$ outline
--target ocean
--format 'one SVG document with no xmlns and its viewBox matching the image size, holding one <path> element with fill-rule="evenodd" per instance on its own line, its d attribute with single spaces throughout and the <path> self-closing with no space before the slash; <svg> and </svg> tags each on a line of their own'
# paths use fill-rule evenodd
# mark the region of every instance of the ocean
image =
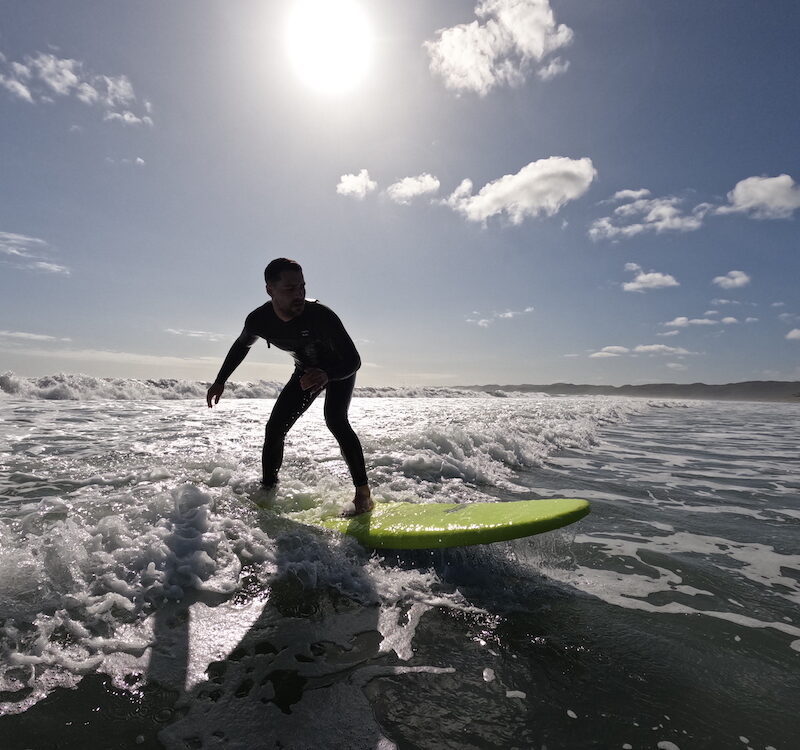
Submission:
<svg viewBox="0 0 800 750">
<path fill-rule="evenodd" d="M 565 529 L 513 542 L 444 551 L 370 552 L 351 540 L 299 523 L 303 517 L 333 514 L 353 493 L 346 467 L 315 403 L 290 433 L 275 507 L 260 510 L 249 500 L 257 483 L 263 429 L 279 383 L 233 385 L 213 411 L 204 404 L 205 385 L 184 381 L 103 380 L 71 374 L 34 379 L 0 374 L 0 748 L 314 748 L 531 748 L 792 749 L 800 746 L 800 405 L 788 404 L 471 393 L 456 389 L 357 389 L 350 420 L 362 440 L 375 499 L 463 503 L 577 496 L 591 501 L 592 514 Z"/>
</svg>

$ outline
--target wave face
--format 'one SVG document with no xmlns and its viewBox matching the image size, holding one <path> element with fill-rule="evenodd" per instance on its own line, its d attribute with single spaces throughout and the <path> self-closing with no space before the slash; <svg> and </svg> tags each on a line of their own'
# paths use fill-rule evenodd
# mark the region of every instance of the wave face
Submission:
<svg viewBox="0 0 800 750">
<path fill-rule="evenodd" d="M 102 378 L 79 374 L 60 373 L 38 377 L 25 377 L 16 375 L 12 372 L 0 373 L 0 398 L 35 400 L 74 400 L 81 401 L 104 400 L 183 400 L 205 398 L 210 382 L 173 379 L 158 379 Z M 431 398 L 484 398 L 505 397 L 510 394 L 501 391 L 488 393 L 455 388 L 430 386 L 388 387 L 367 386 L 355 388 L 354 396 L 364 398 Z M 227 382 L 225 398 L 250 399 L 276 398 L 285 383 L 260 380 L 253 382 Z M 536 396 L 541 394 L 524 394 Z"/>
</svg>

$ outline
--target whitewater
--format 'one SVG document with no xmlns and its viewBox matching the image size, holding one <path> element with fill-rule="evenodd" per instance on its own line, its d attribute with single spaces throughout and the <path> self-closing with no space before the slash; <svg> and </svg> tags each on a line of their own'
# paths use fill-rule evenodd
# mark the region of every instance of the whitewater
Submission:
<svg viewBox="0 0 800 750">
<path fill-rule="evenodd" d="M 334 514 L 353 495 L 346 467 L 315 403 L 289 434 L 278 497 L 268 510 L 254 505 L 264 427 L 280 383 L 233 383 L 213 411 L 204 404 L 206 384 L 192 381 L 103 379 L 72 375 L 32 378 L 0 374 L 0 747 L 9 748 L 101 746 L 111 748 L 663 748 L 793 748 L 800 733 L 800 541 L 799 405 L 482 393 L 450 388 L 358 388 L 349 415 L 363 445 L 374 496 L 378 501 L 499 502 L 550 497 L 581 497 L 591 501 L 592 514 L 569 528 L 514 542 L 439 552 L 370 552 L 351 540 L 302 524 L 304 518 Z"/>
</svg>

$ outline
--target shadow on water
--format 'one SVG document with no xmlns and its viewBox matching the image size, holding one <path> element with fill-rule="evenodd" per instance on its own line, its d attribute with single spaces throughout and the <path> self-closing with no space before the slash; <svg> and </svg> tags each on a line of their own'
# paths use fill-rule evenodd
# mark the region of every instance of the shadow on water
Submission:
<svg viewBox="0 0 800 750">
<path fill-rule="evenodd" d="M 115 689 L 106 675 L 86 674 L 75 689 L 57 689 L 25 712 L 0 719 L 3 750 L 88 747 L 123 748 L 344 748 L 354 750 L 389 746 L 374 720 L 357 669 L 379 657 L 378 597 L 363 569 L 364 551 L 352 542 L 340 543 L 307 526 L 272 516 L 263 529 L 274 540 L 275 572 L 266 580 L 244 569 L 239 590 L 234 594 L 216 594 L 193 589 L 190 559 L 200 548 L 198 533 L 182 521 L 181 508 L 175 508 L 171 533 L 164 540 L 168 550 L 165 597 L 153 602 L 152 635 L 148 666 L 144 674 L 132 672 L 124 678 L 130 690 Z"/>
</svg>

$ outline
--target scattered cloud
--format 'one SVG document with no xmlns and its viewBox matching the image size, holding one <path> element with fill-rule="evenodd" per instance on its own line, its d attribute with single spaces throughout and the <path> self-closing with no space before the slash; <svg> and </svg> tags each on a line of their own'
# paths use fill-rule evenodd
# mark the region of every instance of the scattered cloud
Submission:
<svg viewBox="0 0 800 750">
<path fill-rule="evenodd" d="M 147 163 L 141 157 L 114 159 L 110 157 L 105 157 L 104 162 L 110 165 L 139 166 L 143 166 Z"/>
<path fill-rule="evenodd" d="M 666 364 L 666 367 L 676 371 L 685 371 L 689 368 L 682 363 L 670 362 Z"/>
<path fill-rule="evenodd" d="M 652 271 L 645 273 L 640 265 L 633 263 L 628 263 L 624 266 L 626 271 L 633 272 L 635 276 L 633 281 L 623 283 L 623 291 L 643 293 L 648 290 L 679 286 L 679 282 L 671 275 Z"/>
<path fill-rule="evenodd" d="M 778 302 L 774 302 L 769 306 L 777 308 L 785 306 L 785 302 L 779 301 Z"/>
<path fill-rule="evenodd" d="M 14 233 L 0 232 L 0 259 L 4 256 L 9 260 L 0 260 L 0 262 L 22 270 L 36 271 L 66 275 L 70 275 L 70 269 L 64 265 L 53 263 L 47 256 L 52 251 L 47 242 L 41 239 Z"/>
<path fill-rule="evenodd" d="M 608 358 L 624 356 L 630 356 L 634 357 L 639 354 L 654 355 L 674 355 L 681 356 L 695 354 L 681 347 L 672 347 L 661 344 L 650 344 L 648 345 L 638 345 L 632 348 L 621 346 L 607 346 L 589 355 L 590 358 Z"/>
<path fill-rule="evenodd" d="M 736 324 L 739 322 L 737 318 L 733 317 L 725 317 L 721 319 L 721 323 L 724 324 Z"/>
<path fill-rule="evenodd" d="M 414 198 L 422 195 L 431 194 L 437 192 L 440 186 L 440 182 L 436 177 L 427 173 L 423 173 L 415 177 L 406 177 L 390 185 L 386 190 L 388 197 L 394 202 L 405 205 L 409 203 Z"/>
<path fill-rule="evenodd" d="M 711 300 L 711 304 L 716 306 L 719 305 L 740 305 L 741 303 L 740 301 L 727 299 L 716 298 Z"/>
<path fill-rule="evenodd" d="M 5 338 L 18 339 L 30 341 L 53 341 L 70 342 L 72 338 L 61 338 L 48 335 L 25 332 L 10 331 L 0 330 L 0 337 Z"/>
<path fill-rule="evenodd" d="M 230 335 L 201 331 L 182 329 L 165 328 L 165 332 L 176 335 L 192 338 L 198 338 L 209 341 L 214 342 L 230 339 Z"/>
<path fill-rule="evenodd" d="M 466 323 L 474 324 L 484 328 L 488 327 L 498 320 L 510 319 L 534 312 L 535 308 L 530 306 L 518 311 L 509 310 L 502 312 L 493 312 L 484 317 L 479 311 L 473 311 L 472 315 L 477 317 L 471 317 L 466 319 Z"/>
<path fill-rule="evenodd" d="M 377 182 L 371 180 L 367 169 L 363 169 L 357 174 L 346 174 L 342 175 L 336 189 L 337 193 L 341 195 L 354 197 L 361 200 L 370 192 L 374 191 L 377 187 Z"/>
<path fill-rule="evenodd" d="M 776 177 L 765 177 L 753 176 L 740 181 L 727 195 L 728 204 L 717 208 L 716 214 L 743 213 L 755 219 L 781 219 L 790 218 L 796 210 L 800 209 L 800 188 L 788 174 L 782 174 Z"/>
<path fill-rule="evenodd" d="M 54 97 L 72 97 L 89 106 L 96 106 L 104 110 L 103 120 L 108 121 L 118 121 L 128 125 L 154 125 L 150 113 L 152 108 L 149 102 L 142 104 L 146 114 L 136 115 L 132 110 L 137 100 L 132 84 L 126 75 L 114 76 L 96 74 L 88 70 L 83 62 L 74 59 L 60 58 L 51 53 L 38 52 L 32 56 L 25 56 L 22 62 L 8 61 L 4 56 L 0 58 L 0 87 L 5 88 L 14 97 L 33 104 L 54 102 Z"/>
<path fill-rule="evenodd" d="M 477 194 L 472 195 L 473 183 L 466 178 L 451 195 L 441 202 L 472 221 L 486 223 L 488 218 L 506 212 L 512 224 L 518 225 L 527 217 L 535 217 L 540 215 L 553 216 L 568 202 L 581 197 L 588 189 L 597 174 L 590 158 L 574 159 L 554 156 L 529 163 L 514 175 L 506 175 L 483 186 Z"/>
<path fill-rule="evenodd" d="M 694 353 L 680 347 L 672 347 L 661 344 L 653 344 L 649 345 L 640 345 L 635 347 L 633 351 L 636 353 L 642 353 L 654 355 L 688 355 Z"/>
<path fill-rule="evenodd" d="M 471 91 L 483 96 L 496 86 L 517 86 L 524 82 L 533 64 L 543 61 L 549 54 L 569 45 L 573 38 L 573 31 L 564 24 L 557 24 L 549 0 L 481 0 L 475 8 L 477 20 L 436 31 L 436 40 L 424 42 L 424 46 L 430 56 L 430 70 L 442 78 L 446 87 L 458 91 Z M 564 72 L 570 63 L 555 58 L 547 64 L 539 67 L 538 75 L 545 80 Z"/>
<path fill-rule="evenodd" d="M 664 332 L 656 333 L 657 336 L 664 337 L 669 337 L 678 335 L 681 331 L 674 329 Z"/>
<path fill-rule="evenodd" d="M 564 73 L 569 69 L 570 63 L 569 61 L 563 61 L 561 57 L 554 57 L 551 61 L 537 70 L 537 76 L 541 79 L 546 81 Z"/>
<path fill-rule="evenodd" d="M 759 322 L 759 318 L 755 317 L 746 317 L 745 322 L 746 323 L 752 323 Z"/>
<path fill-rule="evenodd" d="M 648 189 L 617 191 L 610 202 L 624 202 L 615 208 L 611 215 L 594 220 L 590 226 L 589 235 L 595 241 L 602 239 L 627 238 L 647 232 L 663 233 L 669 231 L 687 232 L 699 229 L 710 208 L 709 204 L 702 203 L 687 213 L 682 206 L 684 199 L 676 196 L 669 196 L 658 198 L 651 198 Z"/>
<path fill-rule="evenodd" d="M 751 277 L 743 271 L 737 270 L 733 270 L 722 276 L 717 276 L 712 279 L 712 283 L 717 285 L 725 289 L 731 289 L 743 287 L 750 283 Z"/>
<path fill-rule="evenodd" d="M 787 333 L 785 338 L 789 340 L 800 340 L 800 328 L 795 328 Z"/>
<path fill-rule="evenodd" d="M 689 326 L 709 326 L 718 325 L 719 321 L 708 318 L 690 318 L 683 316 L 677 317 L 670 321 L 662 323 L 661 326 L 672 328 L 685 328 Z"/>
</svg>

